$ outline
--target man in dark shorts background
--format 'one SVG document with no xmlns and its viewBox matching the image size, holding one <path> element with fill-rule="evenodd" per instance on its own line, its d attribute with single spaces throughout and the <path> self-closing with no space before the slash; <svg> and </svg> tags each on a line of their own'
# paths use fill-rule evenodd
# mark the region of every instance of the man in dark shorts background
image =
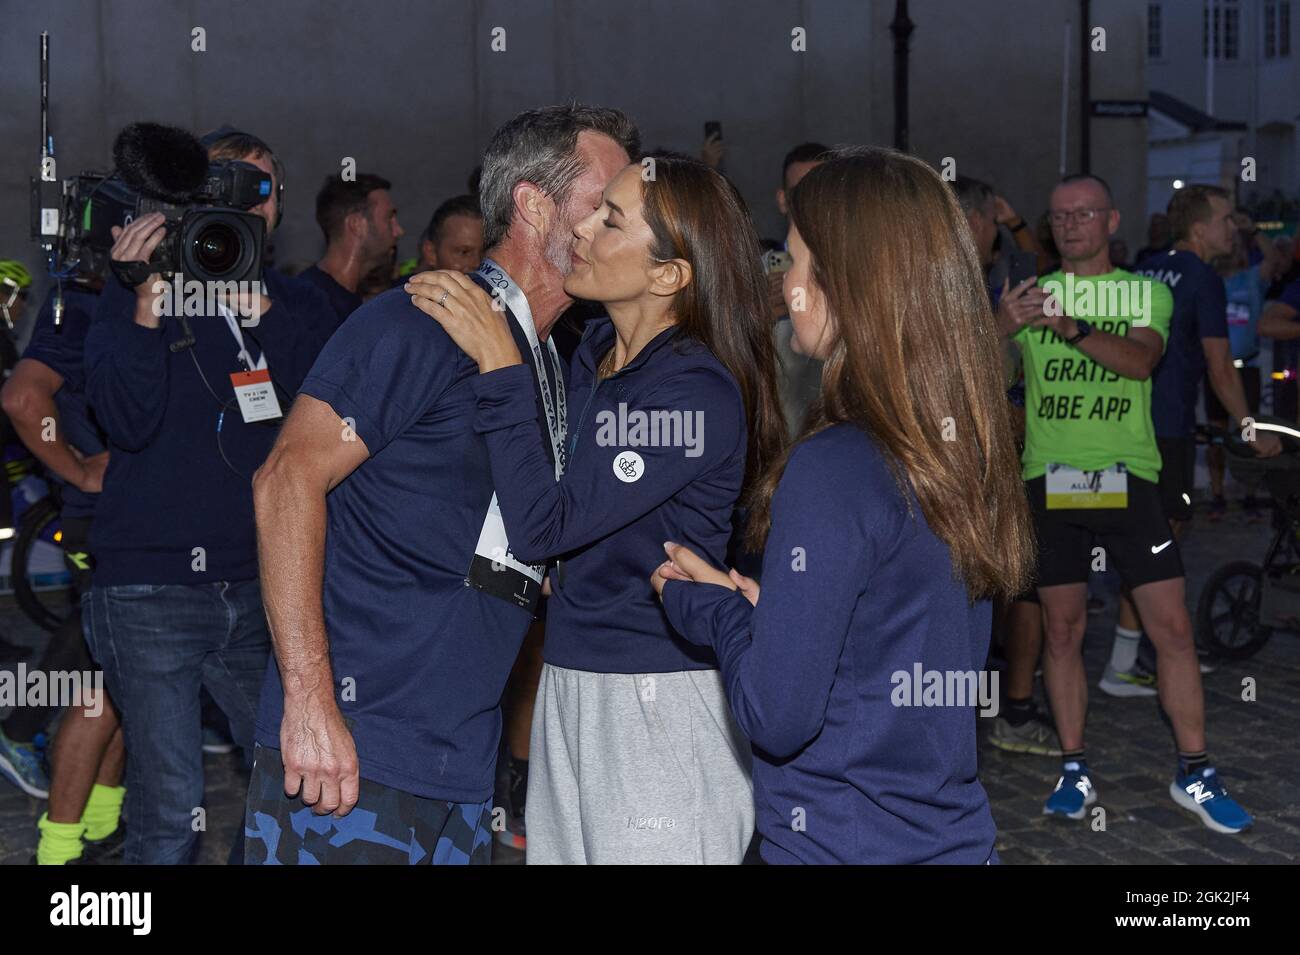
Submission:
<svg viewBox="0 0 1300 955">
<path fill-rule="evenodd" d="M 1157 483 L 1161 463 L 1152 426 L 1150 377 L 1164 350 L 1173 303 L 1168 289 L 1159 283 L 1112 267 L 1108 242 L 1120 223 L 1108 185 L 1096 176 L 1075 176 L 1064 179 L 1051 193 L 1048 217 L 1064 269 L 1039 280 L 1050 294 L 1041 316 L 1024 318 L 1002 328 L 1022 350 L 1026 387 L 1026 444 L 1022 463 L 1040 546 L 1037 582 L 1045 623 L 1044 681 L 1063 749 L 1062 774 L 1042 810 L 1047 814 L 1081 821 L 1097 798 L 1084 752 L 1087 682 L 1082 658 L 1088 575 L 1102 561 L 1113 561 L 1148 624 L 1161 672 L 1160 701 L 1173 726 L 1179 764 L 1169 790 L 1172 799 L 1218 832 L 1238 832 L 1252 824 L 1249 815 L 1229 797 L 1205 752 L 1204 705 L 1179 552 L 1160 505 Z"/>
</svg>

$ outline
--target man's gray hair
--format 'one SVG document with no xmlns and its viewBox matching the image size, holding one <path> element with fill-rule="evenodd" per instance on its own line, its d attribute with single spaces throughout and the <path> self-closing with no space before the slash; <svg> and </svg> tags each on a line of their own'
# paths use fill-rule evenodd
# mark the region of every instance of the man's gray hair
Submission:
<svg viewBox="0 0 1300 955">
<path fill-rule="evenodd" d="M 559 205 L 563 205 L 573 182 L 584 172 L 584 166 L 576 151 L 578 136 L 588 130 L 606 135 L 623 147 L 634 161 L 640 157 L 640 142 L 637 127 L 620 110 L 573 104 L 540 108 L 522 112 L 497 130 L 489 143 L 484 158 L 479 194 L 484 223 L 484 245 L 489 250 L 506 238 L 514 213 L 513 189 L 520 181 L 533 183 Z"/>
</svg>

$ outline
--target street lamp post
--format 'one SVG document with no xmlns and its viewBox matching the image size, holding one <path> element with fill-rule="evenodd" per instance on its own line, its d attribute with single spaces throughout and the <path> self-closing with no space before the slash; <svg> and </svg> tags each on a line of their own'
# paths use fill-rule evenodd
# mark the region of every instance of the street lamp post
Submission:
<svg viewBox="0 0 1300 955">
<path fill-rule="evenodd" d="M 905 152 L 909 147 L 908 90 L 910 36 L 915 26 L 908 16 L 908 0 L 896 0 L 894 18 L 890 25 L 890 30 L 894 37 L 893 79 L 894 119 L 894 147 Z"/>
</svg>

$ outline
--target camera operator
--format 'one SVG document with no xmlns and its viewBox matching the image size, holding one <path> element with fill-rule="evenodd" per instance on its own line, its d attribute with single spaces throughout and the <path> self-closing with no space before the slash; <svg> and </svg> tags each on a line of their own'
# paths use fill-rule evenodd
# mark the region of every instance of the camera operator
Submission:
<svg viewBox="0 0 1300 955">
<path fill-rule="evenodd" d="M 166 287 L 156 272 L 131 289 L 114 275 L 107 282 L 86 341 L 87 394 L 109 441 L 111 455 L 91 537 L 96 563 L 91 592 L 84 600 L 89 648 L 104 670 L 108 689 L 120 711 L 129 759 L 125 864 L 189 863 L 202 825 L 203 786 L 199 687 L 205 687 L 229 719 L 233 739 L 251 754 L 253 721 L 270 646 L 259 585 L 250 479 L 273 445 L 289 403 L 323 343 L 322 327 L 331 305 L 318 291 L 267 268 L 261 291 L 244 293 L 185 321 L 167 317 Z M 278 223 L 282 167 L 264 141 L 224 128 L 203 140 L 210 160 L 243 160 L 273 177 L 268 197 L 250 210 L 264 218 L 268 232 Z M 124 263 L 147 262 L 166 234 L 163 215 L 151 213 L 113 230 L 115 274 Z M 231 857 L 242 856 L 242 826 Z"/>
</svg>

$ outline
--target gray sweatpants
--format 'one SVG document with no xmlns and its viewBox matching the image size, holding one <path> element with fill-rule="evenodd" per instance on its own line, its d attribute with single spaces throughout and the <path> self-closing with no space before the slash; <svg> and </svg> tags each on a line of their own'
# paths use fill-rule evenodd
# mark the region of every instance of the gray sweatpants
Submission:
<svg viewBox="0 0 1300 955">
<path fill-rule="evenodd" d="M 526 818 L 527 864 L 740 864 L 750 840 L 754 823 L 750 747 L 732 719 L 718 671 L 706 670 L 645 674 L 608 674 L 563 669 L 544 665 L 531 732 Z"/>
</svg>

